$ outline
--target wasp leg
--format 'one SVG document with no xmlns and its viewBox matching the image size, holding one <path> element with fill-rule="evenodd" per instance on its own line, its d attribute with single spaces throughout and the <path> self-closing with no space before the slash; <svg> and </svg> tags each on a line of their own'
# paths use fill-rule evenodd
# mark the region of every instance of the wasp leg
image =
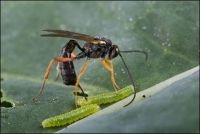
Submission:
<svg viewBox="0 0 200 134">
<path fill-rule="evenodd" d="M 52 69 L 53 64 L 57 62 L 67 62 L 72 61 L 77 57 L 67 58 L 60 57 L 56 57 L 52 59 L 49 64 L 45 72 L 44 76 L 43 83 L 38 94 L 38 95 L 33 98 L 33 101 L 36 101 L 39 96 L 43 93 L 45 84 L 47 80 L 49 77 L 50 73 Z"/>
<path fill-rule="evenodd" d="M 111 75 L 111 79 L 113 86 L 116 92 L 119 88 L 120 90 L 120 88 L 116 83 L 114 75 L 114 70 L 113 66 L 112 61 L 107 59 L 102 59 L 104 60 L 101 60 L 102 65 L 109 71 L 110 71 Z"/>
<path fill-rule="evenodd" d="M 78 76 L 77 79 L 74 89 L 75 99 L 75 104 L 77 108 L 77 93 L 79 85 L 79 82 L 81 77 L 85 71 L 88 65 L 89 61 L 90 60 L 86 60 L 86 61 L 82 67 Z"/>
<path fill-rule="evenodd" d="M 78 86 L 81 90 L 83 92 L 79 95 L 82 96 L 86 99 L 84 100 L 87 100 L 88 94 L 86 94 L 80 85 L 79 83 Z"/>
<path fill-rule="evenodd" d="M 81 92 L 77 92 L 77 96 L 81 96 L 85 98 L 86 102 L 87 100 L 88 94 L 85 93 L 80 85 L 81 84 L 78 85 L 79 89 L 81 89 L 82 92 L 80 93 Z M 74 94 L 75 96 L 75 91 Z"/>
</svg>

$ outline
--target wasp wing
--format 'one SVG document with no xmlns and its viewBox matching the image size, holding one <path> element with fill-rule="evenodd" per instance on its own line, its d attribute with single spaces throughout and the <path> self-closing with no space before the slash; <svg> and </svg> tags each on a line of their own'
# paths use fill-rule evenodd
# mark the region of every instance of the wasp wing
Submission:
<svg viewBox="0 0 200 134">
<path fill-rule="evenodd" d="M 70 31 L 58 30 L 46 29 L 48 30 L 44 30 L 42 31 L 50 32 L 52 32 L 47 34 L 43 34 L 40 36 L 53 37 L 62 37 L 75 39 L 82 40 L 87 42 L 100 41 L 100 39 L 94 37 L 89 35 L 78 33 Z"/>
</svg>

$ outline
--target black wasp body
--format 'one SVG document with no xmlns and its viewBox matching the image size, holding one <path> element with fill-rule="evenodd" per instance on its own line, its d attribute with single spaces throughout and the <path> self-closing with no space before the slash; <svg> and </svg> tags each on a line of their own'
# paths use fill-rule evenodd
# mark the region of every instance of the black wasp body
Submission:
<svg viewBox="0 0 200 134">
<path fill-rule="evenodd" d="M 95 38 L 95 40 L 92 42 L 86 42 L 82 48 L 80 46 L 77 41 L 73 40 L 70 40 L 62 49 L 60 55 L 60 57 L 67 58 L 71 58 L 71 54 L 72 54 L 76 46 L 82 51 L 80 53 L 76 55 L 76 59 L 79 59 L 87 57 L 88 58 L 106 58 L 106 57 L 110 59 L 114 58 L 114 55 L 111 55 L 113 52 L 115 45 L 112 45 L 111 41 L 110 40 L 102 37 L 100 42 L 96 41 L 96 39 L 100 39 L 101 38 Z M 75 86 L 77 81 L 77 76 L 74 67 L 73 61 L 69 61 L 67 62 L 59 62 L 57 67 L 60 75 L 62 76 L 63 82 L 66 85 L 71 85 Z M 87 97 L 87 94 L 85 94 L 82 88 L 78 82 L 78 86 L 80 90 L 81 88 L 82 93 L 78 92 L 77 91 L 77 95 Z M 117 56 L 116 54 L 115 57 Z"/>
<path fill-rule="evenodd" d="M 77 77 L 76 74 L 74 67 L 73 61 L 68 61 L 70 62 L 59 62 L 58 65 L 58 69 L 60 74 L 61 74 L 63 81 L 64 84 L 67 85 L 75 85 Z M 68 45 L 62 48 L 64 49 L 61 50 L 60 57 L 67 58 L 71 58 L 71 55 L 72 51 L 69 51 L 71 50 L 67 48 L 71 45 L 66 44 Z"/>
<path fill-rule="evenodd" d="M 117 50 L 118 52 L 118 49 L 116 45 L 112 45 L 112 42 L 110 40 L 103 37 L 104 38 L 95 38 L 95 40 L 91 42 L 86 42 L 81 50 L 82 52 L 77 55 L 78 60 L 80 58 L 88 57 L 86 58 L 106 58 L 110 59 L 110 60 L 114 58 L 118 55 Z"/>
<path fill-rule="evenodd" d="M 124 51 L 120 51 L 117 45 L 112 44 L 111 40 L 107 39 L 108 38 L 95 37 L 88 35 L 69 31 L 57 30 L 43 30 L 47 32 L 52 32 L 47 34 L 43 34 L 40 36 L 51 37 L 62 37 L 80 40 L 85 41 L 85 43 L 83 47 L 80 46 L 76 40 L 71 40 L 62 48 L 61 52 L 60 57 L 56 57 L 51 60 L 47 68 L 44 78 L 43 84 L 39 93 L 39 96 L 43 91 L 45 83 L 49 76 L 53 63 L 58 62 L 58 67 L 59 73 L 62 77 L 63 81 L 65 85 L 71 85 L 75 86 L 74 90 L 75 98 L 75 104 L 76 102 L 76 95 L 83 96 L 87 99 L 87 94 L 85 94 L 81 86 L 80 85 L 80 78 L 86 69 L 88 62 L 90 58 L 101 58 L 101 62 L 104 67 L 109 71 L 111 75 L 111 79 L 113 86 L 115 90 L 119 89 L 119 87 L 116 83 L 114 75 L 114 70 L 112 62 L 112 59 L 118 56 L 119 55 L 126 69 L 131 82 L 135 89 L 135 85 L 133 79 L 125 62 L 121 54 L 122 53 L 138 52 L 141 53 L 145 54 L 147 60 L 147 54 L 145 51 L 137 50 Z M 83 58 L 87 58 L 86 62 L 85 63 L 82 67 L 77 77 L 74 67 L 73 61 L 77 59 L 81 59 Z M 77 55 L 73 53 L 73 52 L 76 47 L 81 51 Z M 136 95 L 136 93 L 135 92 L 133 98 L 126 106 L 130 104 L 134 99 Z M 83 92 L 79 93 L 77 88 L 78 88 Z"/>
<path fill-rule="evenodd" d="M 57 66 L 58 72 L 58 76 L 57 76 L 58 78 L 60 74 L 62 77 L 63 83 L 66 85 L 73 85 L 73 86 L 75 85 L 77 81 L 77 77 L 74 66 L 73 61 L 70 61 L 66 62 L 59 62 Z M 75 45 L 78 43 L 74 40 L 71 40 L 63 47 L 59 56 L 63 58 L 71 58 L 71 55 L 74 49 L 75 49 Z M 81 86 L 80 85 L 79 83 L 78 86 L 81 89 L 82 93 L 78 92 L 77 91 L 77 95 L 86 97 L 89 96 L 85 93 L 84 92 Z"/>
</svg>

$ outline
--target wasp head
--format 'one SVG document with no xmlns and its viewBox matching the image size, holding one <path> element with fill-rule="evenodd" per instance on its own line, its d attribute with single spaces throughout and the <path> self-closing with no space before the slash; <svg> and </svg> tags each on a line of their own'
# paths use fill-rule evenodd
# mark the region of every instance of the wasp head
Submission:
<svg viewBox="0 0 200 134">
<path fill-rule="evenodd" d="M 117 45 L 113 45 L 109 48 L 108 57 L 110 59 L 112 59 L 118 56 L 119 54 L 119 49 Z"/>
</svg>

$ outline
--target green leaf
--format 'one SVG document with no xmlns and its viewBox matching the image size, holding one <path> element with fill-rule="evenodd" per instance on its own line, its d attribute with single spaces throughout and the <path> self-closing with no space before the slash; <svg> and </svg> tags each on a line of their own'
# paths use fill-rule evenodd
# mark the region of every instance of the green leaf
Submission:
<svg viewBox="0 0 200 134">
<path fill-rule="evenodd" d="M 49 28 L 54 29 L 64 29 L 96 36 L 103 36 L 112 40 L 113 44 L 117 44 L 121 50 L 143 49 L 148 52 L 149 60 L 145 61 L 144 55 L 135 53 L 123 54 L 123 56 L 136 84 L 136 92 L 141 91 L 177 74 L 199 65 L 199 51 L 198 47 L 199 43 L 199 2 L 191 1 L 176 2 L 170 1 L 171 2 L 123 1 L 96 1 L 92 2 L 60 1 L 39 2 L 33 1 L 1 1 L 1 79 L 1 87 L 4 101 L 12 103 L 14 107 L 1 107 L 2 116 L 1 121 L 1 132 L 16 132 L 20 133 L 29 132 L 55 132 L 59 129 L 43 129 L 40 125 L 41 121 L 46 118 L 55 115 L 74 109 L 73 87 L 63 85 L 62 82 L 53 82 L 56 73 L 54 68 L 46 85 L 44 94 L 37 103 L 32 103 L 32 97 L 36 95 L 40 88 L 44 72 L 50 60 L 54 57 L 58 56 L 61 49 L 69 39 L 63 38 L 45 38 L 40 36 L 43 32 L 40 30 Z M 90 64 L 80 81 L 82 86 L 89 96 L 110 91 L 114 91 L 112 85 L 110 78 L 110 74 L 102 67 L 98 60 L 91 60 Z M 118 56 L 113 61 L 117 83 L 121 88 L 131 84 L 121 60 Z M 76 72 L 78 73 L 85 60 L 81 59 L 74 62 Z M 83 46 L 85 42 L 79 41 L 80 45 Z"/>
<path fill-rule="evenodd" d="M 58 133 L 134 133 L 187 133 L 198 133 L 199 131 L 199 74 L 199 66 L 195 68 L 184 73 L 169 79 L 166 81 L 162 82 L 157 85 L 150 88 L 145 91 L 138 93 L 135 103 L 126 107 L 122 107 L 123 103 L 117 103 L 110 106 L 96 114 L 92 116 L 75 123 L 62 130 L 58 131 Z M 146 96 L 144 99 L 144 95 Z"/>
</svg>

